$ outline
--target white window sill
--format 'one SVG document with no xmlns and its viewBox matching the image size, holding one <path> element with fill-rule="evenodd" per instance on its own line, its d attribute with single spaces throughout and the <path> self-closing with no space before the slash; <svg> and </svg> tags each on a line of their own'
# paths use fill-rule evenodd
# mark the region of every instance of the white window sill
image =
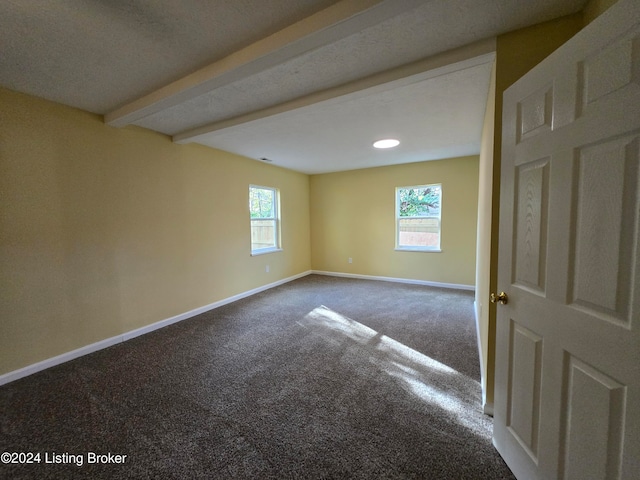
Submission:
<svg viewBox="0 0 640 480">
<path fill-rule="evenodd" d="M 431 248 L 409 247 L 397 247 L 396 246 L 395 251 L 417 252 L 434 253 L 441 253 L 442 251 L 441 249 Z"/>
<path fill-rule="evenodd" d="M 281 252 L 284 250 L 280 248 L 267 248 L 269 249 L 264 249 L 253 251 L 251 252 L 251 256 L 256 256 L 277 252 Z"/>
</svg>

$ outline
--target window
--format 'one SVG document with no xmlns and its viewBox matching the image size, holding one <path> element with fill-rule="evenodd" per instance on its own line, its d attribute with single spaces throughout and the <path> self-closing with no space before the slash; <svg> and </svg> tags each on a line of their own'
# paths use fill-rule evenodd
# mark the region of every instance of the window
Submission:
<svg viewBox="0 0 640 480">
<path fill-rule="evenodd" d="M 441 213 L 442 189 L 440 184 L 400 187 L 396 188 L 396 249 L 401 250 L 430 251 L 440 251 Z"/>
<path fill-rule="evenodd" d="M 249 188 L 249 205 L 251 224 L 251 253 L 252 255 L 276 251 L 280 249 L 279 232 L 279 207 L 278 190 L 273 188 L 256 186 L 251 185 Z"/>
</svg>

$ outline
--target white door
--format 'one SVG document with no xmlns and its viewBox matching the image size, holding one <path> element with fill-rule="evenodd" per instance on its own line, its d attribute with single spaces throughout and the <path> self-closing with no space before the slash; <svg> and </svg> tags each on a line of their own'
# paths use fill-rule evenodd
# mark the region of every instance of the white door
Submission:
<svg viewBox="0 0 640 480">
<path fill-rule="evenodd" d="M 621 0 L 505 92 L 504 103 L 498 288 L 508 293 L 508 303 L 497 306 L 496 386 L 494 444 L 518 479 L 558 479 L 569 480 L 640 479 L 640 133 L 640 0 Z"/>
</svg>

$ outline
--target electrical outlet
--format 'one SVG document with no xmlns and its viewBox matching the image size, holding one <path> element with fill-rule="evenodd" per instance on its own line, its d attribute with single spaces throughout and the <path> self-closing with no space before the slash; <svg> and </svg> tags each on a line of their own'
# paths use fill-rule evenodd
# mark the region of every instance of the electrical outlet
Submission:
<svg viewBox="0 0 640 480">
<path fill-rule="evenodd" d="M 348 263 L 351 264 L 352 264 L 352 259 L 350 256 L 348 259 Z"/>
<path fill-rule="evenodd" d="M 266 273 L 269 273 L 270 269 L 270 266 L 268 265 L 266 265 Z"/>
</svg>

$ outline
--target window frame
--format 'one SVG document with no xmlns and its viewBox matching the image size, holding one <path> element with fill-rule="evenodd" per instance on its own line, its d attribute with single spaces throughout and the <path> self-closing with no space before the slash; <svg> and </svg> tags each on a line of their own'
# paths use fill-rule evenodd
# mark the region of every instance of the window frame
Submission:
<svg viewBox="0 0 640 480">
<path fill-rule="evenodd" d="M 442 183 L 434 183 L 418 185 L 396 187 L 395 194 L 395 251 L 432 252 L 438 253 L 442 251 L 442 215 L 443 193 Z M 438 187 L 440 191 L 440 208 L 437 216 L 400 216 L 400 190 L 425 189 L 430 187 Z M 403 245 L 400 244 L 400 219 L 437 219 L 438 223 L 438 246 Z"/>
<path fill-rule="evenodd" d="M 254 256 L 266 254 L 274 252 L 282 251 L 281 244 L 280 225 L 281 221 L 280 216 L 280 193 L 278 188 L 252 184 L 250 183 L 248 192 L 249 194 L 248 202 L 250 225 L 250 251 L 251 256 Z M 251 217 L 251 207 L 252 189 L 267 190 L 273 192 L 272 210 L 274 215 L 273 217 L 267 217 L 255 218 Z M 275 245 L 267 247 L 254 249 L 253 228 L 254 221 L 274 221 L 274 241 Z"/>
</svg>

